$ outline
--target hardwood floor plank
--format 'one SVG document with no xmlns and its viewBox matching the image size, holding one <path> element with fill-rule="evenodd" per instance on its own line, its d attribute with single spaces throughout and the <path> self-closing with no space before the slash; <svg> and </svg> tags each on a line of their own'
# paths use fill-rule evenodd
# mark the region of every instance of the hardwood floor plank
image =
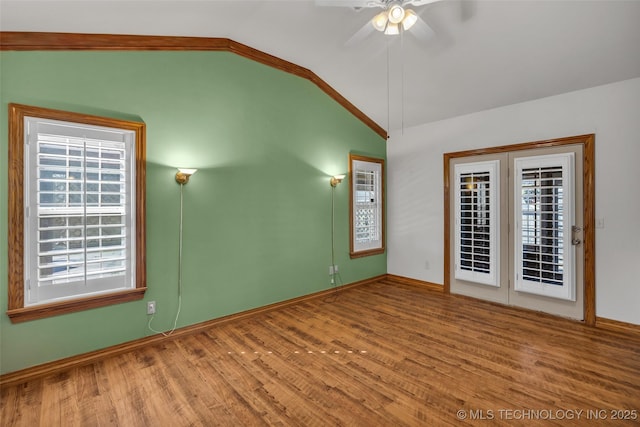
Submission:
<svg viewBox="0 0 640 427">
<path fill-rule="evenodd" d="M 40 413 L 39 409 L 42 405 L 43 381 L 39 380 L 30 382 L 5 389 L 3 389 L 0 398 L 0 406 L 1 412 L 0 425 L 7 426 L 14 425 L 35 426 L 40 424 Z"/>
<path fill-rule="evenodd" d="M 1 388 L 2 426 L 140 426 L 144 425 L 235 426 L 374 426 L 523 425 L 529 426 L 640 425 L 640 336 L 634 328 L 592 328 L 577 322 L 464 297 L 448 295 L 428 287 L 387 279 L 318 297 L 196 331 L 23 384 Z M 628 410 L 635 419 L 611 420 L 611 410 Z M 595 421 L 585 418 L 588 411 L 609 417 Z M 573 418 L 549 418 L 548 414 L 573 412 Z M 574 416 L 580 409 L 582 418 Z"/>
</svg>

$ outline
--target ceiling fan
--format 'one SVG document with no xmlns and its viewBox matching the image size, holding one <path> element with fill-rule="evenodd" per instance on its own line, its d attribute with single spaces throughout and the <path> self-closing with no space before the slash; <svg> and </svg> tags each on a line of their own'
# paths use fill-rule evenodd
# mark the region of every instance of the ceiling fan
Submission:
<svg viewBox="0 0 640 427">
<path fill-rule="evenodd" d="M 328 6 L 349 7 L 358 10 L 368 8 L 380 8 L 384 10 L 377 14 L 357 33 L 357 40 L 374 29 L 387 35 L 399 35 L 401 31 L 405 31 L 412 30 L 413 34 L 420 39 L 425 40 L 431 37 L 434 33 L 427 23 L 412 9 L 407 7 L 412 6 L 416 7 L 438 2 L 443 0 L 316 0 L 316 5 L 321 6 Z"/>
</svg>

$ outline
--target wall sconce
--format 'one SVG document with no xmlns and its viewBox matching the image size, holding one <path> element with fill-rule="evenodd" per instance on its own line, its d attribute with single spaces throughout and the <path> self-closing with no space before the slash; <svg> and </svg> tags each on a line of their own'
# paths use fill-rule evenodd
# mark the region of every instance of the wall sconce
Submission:
<svg viewBox="0 0 640 427">
<path fill-rule="evenodd" d="M 335 187 L 340 183 L 341 183 L 345 176 L 346 175 L 343 174 L 339 175 L 335 175 L 331 177 L 330 182 L 331 187 Z"/>
<path fill-rule="evenodd" d="M 177 182 L 182 185 L 187 184 L 189 181 L 190 176 L 196 173 L 197 169 L 187 168 L 178 168 L 178 171 L 175 176 L 176 182 Z"/>
</svg>

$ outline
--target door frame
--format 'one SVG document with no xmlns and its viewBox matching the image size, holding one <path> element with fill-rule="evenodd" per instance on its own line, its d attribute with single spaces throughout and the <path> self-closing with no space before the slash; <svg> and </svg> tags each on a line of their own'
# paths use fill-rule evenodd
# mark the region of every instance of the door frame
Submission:
<svg viewBox="0 0 640 427">
<path fill-rule="evenodd" d="M 444 294 L 450 294 L 451 278 L 450 268 L 451 264 L 450 217 L 450 160 L 462 157 L 467 157 L 516 151 L 572 145 L 582 145 L 583 149 L 583 220 L 584 268 L 583 272 L 584 298 L 584 324 L 594 327 L 596 323 L 595 300 L 595 133 L 575 136 L 493 147 L 454 152 L 443 154 L 444 170 L 444 287 Z"/>
</svg>

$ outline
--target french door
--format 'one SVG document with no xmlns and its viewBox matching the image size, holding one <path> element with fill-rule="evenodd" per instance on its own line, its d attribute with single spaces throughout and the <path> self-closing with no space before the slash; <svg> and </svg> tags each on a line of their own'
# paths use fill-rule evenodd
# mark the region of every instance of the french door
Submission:
<svg viewBox="0 0 640 427">
<path fill-rule="evenodd" d="M 494 153 L 464 156 L 451 156 L 448 160 L 448 224 L 449 250 L 447 275 L 450 292 L 581 320 L 585 319 L 585 250 L 583 144 L 562 144 L 558 146 L 531 149 L 499 150 Z"/>
</svg>

